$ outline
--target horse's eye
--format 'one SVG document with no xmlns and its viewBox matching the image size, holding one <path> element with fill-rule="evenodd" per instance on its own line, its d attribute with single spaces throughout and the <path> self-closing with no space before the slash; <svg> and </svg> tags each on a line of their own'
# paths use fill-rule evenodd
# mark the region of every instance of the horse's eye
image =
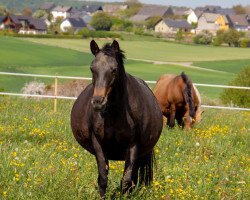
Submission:
<svg viewBox="0 0 250 200">
<path fill-rule="evenodd" d="M 112 70 L 112 74 L 115 75 L 117 71 L 117 69 L 115 68 L 113 69 Z"/>
</svg>

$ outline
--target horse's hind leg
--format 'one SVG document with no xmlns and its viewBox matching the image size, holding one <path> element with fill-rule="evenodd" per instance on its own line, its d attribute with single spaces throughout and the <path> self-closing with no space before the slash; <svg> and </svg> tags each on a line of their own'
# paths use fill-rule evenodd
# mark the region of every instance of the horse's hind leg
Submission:
<svg viewBox="0 0 250 200">
<path fill-rule="evenodd" d="M 108 160 L 106 159 L 103 151 L 100 144 L 99 143 L 94 134 L 92 134 L 92 140 L 93 146 L 95 150 L 95 154 L 98 168 L 98 183 L 100 195 L 103 198 L 105 196 L 107 185 L 108 177 L 107 179 L 108 171 Z"/>
<path fill-rule="evenodd" d="M 137 180 L 138 176 L 136 173 L 138 172 L 137 161 L 137 157 L 138 151 L 137 146 L 135 143 L 134 145 L 130 147 L 127 151 L 126 159 L 125 162 L 125 166 L 122 183 L 122 191 L 123 195 L 125 193 L 129 190 L 129 192 L 131 192 L 137 183 Z"/>
</svg>

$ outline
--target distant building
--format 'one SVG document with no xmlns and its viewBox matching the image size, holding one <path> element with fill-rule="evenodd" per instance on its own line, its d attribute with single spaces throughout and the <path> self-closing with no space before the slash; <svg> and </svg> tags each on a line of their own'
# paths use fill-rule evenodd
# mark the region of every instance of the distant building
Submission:
<svg viewBox="0 0 250 200">
<path fill-rule="evenodd" d="M 109 13 L 110 15 L 114 15 L 120 11 L 128 9 L 128 5 L 119 5 L 107 4 L 103 6 L 103 12 Z"/>
<path fill-rule="evenodd" d="M 134 16 L 130 18 L 131 20 L 132 21 L 136 23 L 142 23 L 149 19 L 153 17 L 159 17 L 166 18 L 170 16 L 174 15 L 174 13 L 171 7 L 167 6 L 151 5 L 144 5 L 138 13 Z"/>
<path fill-rule="evenodd" d="M 103 11 L 103 10 L 102 6 L 96 5 L 84 5 L 86 6 L 82 6 L 82 10 L 86 11 L 89 15 L 92 15 L 96 13 L 97 12 Z"/>
<path fill-rule="evenodd" d="M 229 15 L 228 18 L 229 22 L 231 27 L 239 31 L 249 31 L 250 29 L 250 20 L 249 16 L 245 14 L 240 14 L 242 15 Z"/>
<path fill-rule="evenodd" d="M 196 33 L 200 33 L 202 31 L 206 30 L 210 32 L 215 35 L 218 30 L 228 30 L 229 26 L 229 23 L 226 17 L 226 16 L 218 14 L 212 13 L 203 13 L 200 17 L 198 21 L 198 24 L 196 29 Z"/>
<path fill-rule="evenodd" d="M 72 8 L 71 6 L 56 6 L 56 7 L 52 9 L 51 13 L 53 17 L 53 20 L 51 21 L 55 21 L 58 17 L 59 18 L 65 19 L 70 16 L 70 12 Z"/>
<path fill-rule="evenodd" d="M 46 2 L 42 4 L 39 8 L 39 10 L 45 10 L 43 11 L 49 12 L 54 8 L 55 8 L 56 5 L 52 2 Z"/>
<path fill-rule="evenodd" d="M 32 18 L 32 17 L 20 15 L 7 15 L 3 20 L 3 25 L 5 30 L 11 30 L 20 34 L 46 34 L 47 32 L 47 27 L 43 19 Z"/>
<path fill-rule="evenodd" d="M 0 30 L 4 29 L 3 19 L 6 18 L 4 16 L 0 16 Z"/>
<path fill-rule="evenodd" d="M 199 18 L 203 13 L 203 11 L 197 10 L 192 10 L 187 17 L 187 21 L 189 24 L 196 23 L 197 23 Z"/>
<path fill-rule="evenodd" d="M 192 26 L 185 20 L 178 20 L 168 19 L 164 19 L 157 23 L 155 27 L 155 32 L 164 33 L 176 33 L 180 30 L 182 30 L 184 32 L 189 32 L 192 28 Z"/>
<path fill-rule="evenodd" d="M 60 28 L 63 31 L 61 32 L 66 32 L 70 29 L 71 29 L 76 33 L 82 29 L 85 28 L 89 28 L 87 29 L 93 30 L 93 28 L 86 23 L 82 18 L 75 18 L 69 17 L 71 18 L 67 18 L 61 23 Z"/>
</svg>

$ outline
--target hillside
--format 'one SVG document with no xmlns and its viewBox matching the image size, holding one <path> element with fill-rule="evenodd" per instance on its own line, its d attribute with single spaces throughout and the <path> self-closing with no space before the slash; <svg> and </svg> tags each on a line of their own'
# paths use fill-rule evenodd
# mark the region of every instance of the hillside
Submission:
<svg viewBox="0 0 250 200">
<path fill-rule="evenodd" d="M 5 7 L 6 7 L 12 11 L 15 12 L 20 12 L 23 8 L 28 7 L 33 8 L 31 9 L 36 9 L 43 3 L 48 1 L 48 0 L 10 0 L 1 0 L 0 3 L 0 7 L 1 5 Z M 104 3 L 102 2 L 97 2 L 89 1 L 91 2 L 85 1 L 67 0 L 49 0 L 49 1 L 49 2 L 53 2 L 56 4 L 63 5 L 80 6 L 87 4 L 96 4 L 101 5 Z"/>
</svg>

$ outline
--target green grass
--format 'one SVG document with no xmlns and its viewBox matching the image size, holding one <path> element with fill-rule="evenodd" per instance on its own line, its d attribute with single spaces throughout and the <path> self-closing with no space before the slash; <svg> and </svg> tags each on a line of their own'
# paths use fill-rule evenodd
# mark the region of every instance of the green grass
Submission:
<svg viewBox="0 0 250 200">
<path fill-rule="evenodd" d="M 25 73 L 40 74 L 74 76 L 84 76 L 91 77 L 89 68 L 93 55 L 90 54 L 89 45 L 89 40 L 41 39 L 22 39 L 7 37 L 0 37 L 2 48 L 0 48 L 0 71 Z M 145 80 L 157 80 L 162 74 L 169 73 L 179 74 L 183 71 L 191 77 L 192 81 L 196 83 L 223 84 L 227 85 L 235 76 L 238 71 L 244 66 L 248 64 L 248 60 L 220 61 L 195 62 L 194 64 L 203 68 L 198 69 L 167 64 L 159 65 L 140 61 L 136 61 L 128 59 L 125 64 L 126 71 Z M 173 43 L 159 42 L 159 40 L 153 42 L 149 40 L 142 42 L 135 38 L 135 41 L 121 41 L 121 48 L 134 48 L 131 53 L 139 52 L 143 54 L 143 58 L 150 59 L 147 52 L 152 45 L 158 46 L 165 55 L 172 47 L 172 52 L 178 60 L 182 61 L 182 54 L 175 49 L 184 47 L 195 55 L 195 48 L 200 48 L 208 54 L 208 49 L 214 47 L 194 46 L 182 45 Z M 19 92 L 26 82 L 34 80 L 34 78 L 21 77 L 1 76 L 0 83 L 0 88 L 7 92 Z M 199 87 L 201 94 L 210 98 L 219 98 L 222 89 L 215 88 Z M 234 48 L 221 48 L 220 50 L 226 54 L 238 50 L 239 52 L 232 57 L 231 54 L 231 59 L 236 58 L 242 50 Z M 54 79 L 41 79 L 35 78 L 35 80 L 40 80 L 48 84 L 53 84 Z M 159 52 L 150 50 L 151 54 L 158 59 Z M 228 73 L 222 73 L 214 71 L 208 71 L 201 69 L 204 68 L 217 70 Z M 171 61 L 171 57 L 166 56 L 164 59 Z M 129 50 L 125 53 L 129 58 Z M 98 41 L 98 43 L 103 43 L 106 41 Z M 203 54 L 200 59 L 205 59 Z M 190 59 L 195 58 L 190 55 Z M 166 47 L 166 51 L 162 50 Z M 226 55 L 224 59 L 228 57 Z"/>
<path fill-rule="evenodd" d="M 34 100 L 0 96 L 0 199 L 18 199 L 22 200 L 31 199 L 80 199 L 99 199 L 97 184 L 97 171 L 95 157 L 83 150 L 75 140 L 71 131 L 69 117 L 73 101 L 59 101 L 59 109 L 57 113 L 53 113 L 53 100 Z M 153 186 L 147 187 L 139 187 L 130 195 L 120 196 L 120 183 L 124 163 L 111 161 L 110 164 L 107 199 L 133 199 L 137 200 L 170 199 L 249 199 L 250 195 L 249 190 L 249 150 L 250 140 L 249 129 L 250 119 L 249 112 L 223 111 L 210 109 L 205 111 L 202 122 L 189 132 L 185 132 L 177 127 L 172 130 L 164 129 L 155 150 L 157 166 L 155 169 Z"/>
<path fill-rule="evenodd" d="M 138 40 L 134 41 L 119 41 L 121 49 L 125 50 L 127 57 L 130 58 L 142 59 L 153 60 L 171 62 L 171 61 L 182 62 L 207 61 L 224 60 L 245 59 L 249 59 L 250 52 L 250 48 L 239 48 L 219 47 L 199 45 L 189 45 L 181 44 L 166 42 L 160 40 L 156 41 L 149 41 Z M 81 40 L 65 39 L 40 39 L 32 38 L 30 39 L 24 39 L 26 40 L 39 43 L 71 49 L 77 50 L 83 52 L 90 52 L 89 47 L 90 39 Z M 98 45 L 102 46 L 108 40 L 97 40 Z"/>
<path fill-rule="evenodd" d="M 198 66 L 203 68 L 216 70 L 228 72 L 237 74 L 242 68 L 246 67 L 250 67 L 250 59 L 245 59 L 247 60 L 231 60 L 213 61 L 194 62 L 193 64 L 194 66 Z"/>
</svg>

